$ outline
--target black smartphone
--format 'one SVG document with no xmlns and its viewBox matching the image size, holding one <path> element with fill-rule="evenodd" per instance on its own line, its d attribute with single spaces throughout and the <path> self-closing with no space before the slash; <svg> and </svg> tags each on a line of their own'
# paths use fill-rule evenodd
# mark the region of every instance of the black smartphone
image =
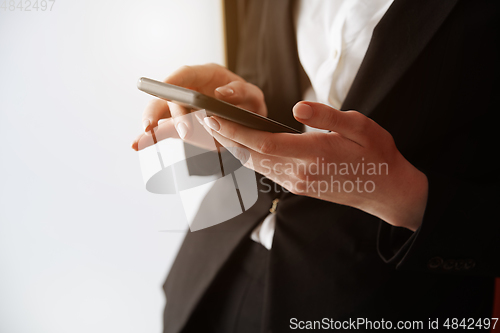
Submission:
<svg viewBox="0 0 500 333">
<path fill-rule="evenodd" d="M 293 128 L 250 111 L 237 107 L 233 105 L 192 90 L 143 77 L 139 79 L 137 85 L 138 89 L 152 95 L 165 100 L 171 101 L 191 109 L 196 110 L 206 109 L 207 116 L 216 115 L 239 124 L 255 129 L 265 131 L 276 133 L 302 133 Z"/>
</svg>

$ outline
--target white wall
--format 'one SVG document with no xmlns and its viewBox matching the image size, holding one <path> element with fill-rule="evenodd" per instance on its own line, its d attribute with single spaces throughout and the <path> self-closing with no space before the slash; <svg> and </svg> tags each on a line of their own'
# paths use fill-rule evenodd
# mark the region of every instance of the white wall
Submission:
<svg viewBox="0 0 500 333">
<path fill-rule="evenodd" d="M 164 299 L 161 287 L 183 237 L 183 231 L 163 232 L 167 229 L 186 230 L 184 214 L 172 197 L 150 194 L 144 188 L 137 154 L 128 147 L 141 129 L 141 111 L 150 97 L 136 89 L 136 80 L 141 76 L 161 79 L 181 65 L 210 62 L 223 63 L 222 22 L 219 0 L 119 0 L 95 1 L 57 0 L 51 11 L 0 11 L 0 333 L 160 332 Z"/>
</svg>

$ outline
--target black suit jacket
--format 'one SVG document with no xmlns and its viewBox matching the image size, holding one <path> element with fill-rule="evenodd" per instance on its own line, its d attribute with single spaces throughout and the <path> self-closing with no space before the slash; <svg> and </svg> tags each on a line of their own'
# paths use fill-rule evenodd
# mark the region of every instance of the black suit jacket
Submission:
<svg viewBox="0 0 500 333">
<path fill-rule="evenodd" d="M 429 197 L 422 226 L 414 233 L 402 228 L 393 227 L 357 209 L 279 191 L 259 194 L 258 202 L 247 212 L 229 221 L 202 231 L 188 233 L 164 286 L 167 298 L 165 313 L 165 332 L 180 332 L 200 298 L 238 245 L 266 215 L 273 199 L 281 196 L 277 212 L 277 222 L 269 266 L 268 289 L 266 304 L 267 326 L 274 332 L 289 331 L 289 319 L 320 320 L 325 317 L 340 320 L 362 317 L 378 320 L 423 320 L 426 325 L 428 318 L 491 317 L 494 276 L 500 275 L 499 244 L 500 221 L 496 207 L 499 201 L 498 131 L 499 79 L 499 6 L 495 1 L 477 0 L 418 0 L 396 0 L 375 29 L 369 48 L 342 108 L 356 110 L 366 114 L 391 133 L 401 153 L 429 178 Z M 294 127 L 301 126 L 292 117 L 291 108 L 302 96 L 303 73 L 298 60 L 292 17 L 293 1 L 285 0 L 225 1 L 229 59 L 229 68 L 264 90 L 270 117 Z"/>
</svg>

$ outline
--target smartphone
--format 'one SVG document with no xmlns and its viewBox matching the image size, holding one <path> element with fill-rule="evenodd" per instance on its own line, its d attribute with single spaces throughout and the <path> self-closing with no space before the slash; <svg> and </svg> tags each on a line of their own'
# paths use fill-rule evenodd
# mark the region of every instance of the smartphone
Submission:
<svg viewBox="0 0 500 333">
<path fill-rule="evenodd" d="M 138 89 L 152 95 L 165 100 L 173 102 L 194 110 L 206 109 L 207 116 L 215 115 L 245 126 L 255 129 L 265 131 L 276 133 L 302 133 L 299 131 L 286 125 L 247 110 L 240 108 L 228 103 L 189 89 L 142 77 L 138 81 L 137 85 Z"/>
</svg>

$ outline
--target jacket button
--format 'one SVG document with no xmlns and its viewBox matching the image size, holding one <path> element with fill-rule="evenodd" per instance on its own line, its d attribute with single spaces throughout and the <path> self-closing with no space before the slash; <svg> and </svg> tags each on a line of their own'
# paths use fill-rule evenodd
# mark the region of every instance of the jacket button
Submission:
<svg viewBox="0 0 500 333">
<path fill-rule="evenodd" d="M 440 257 L 434 257 L 428 261 L 428 268 L 432 269 L 436 269 L 440 267 L 443 263 L 443 259 Z"/>
<path fill-rule="evenodd" d="M 467 270 L 471 269 L 475 267 L 476 263 L 474 260 L 470 259 L 469 259 L 465 261 L 465 269 Z"/>
<path fill-rule="evenodd" d="M 456 261 L 452 259 L 449 259 L 445 261 L 443 265 L 443 269 L 448 270 L 454 269 L 455 267 L 455 265 Z"/>
</svg>

